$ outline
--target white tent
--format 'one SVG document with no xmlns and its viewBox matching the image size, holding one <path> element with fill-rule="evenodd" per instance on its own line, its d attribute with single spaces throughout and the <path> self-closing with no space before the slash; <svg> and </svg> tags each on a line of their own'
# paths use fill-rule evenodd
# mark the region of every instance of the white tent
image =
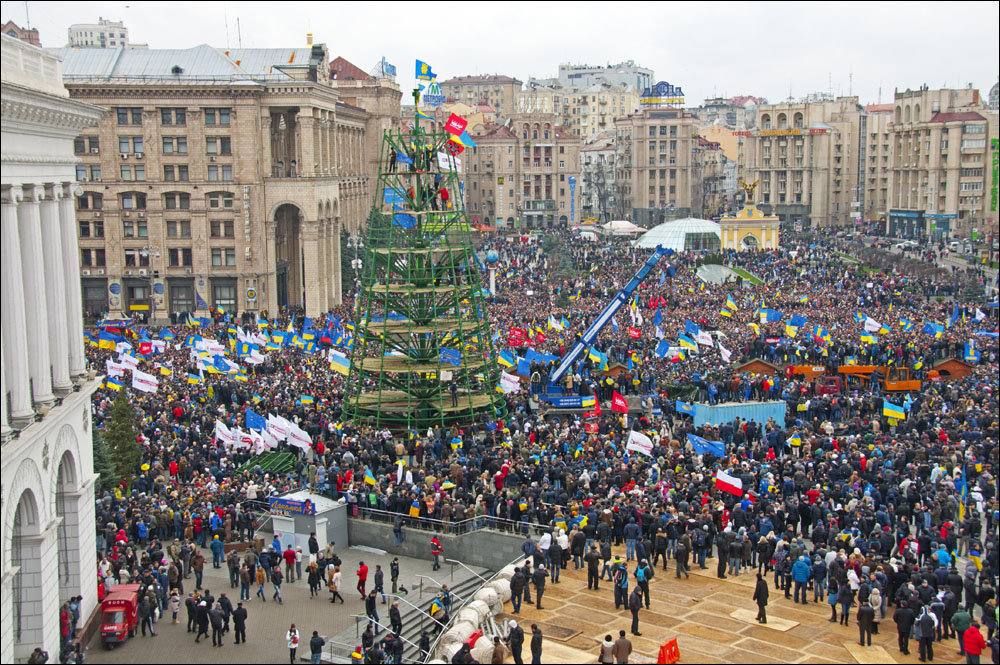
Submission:
<svg viewBox="0 0 1000 665">
<path fill-rule="evenodd" d="M 602 228 L 606 234 L 615 235 L 631 235 L 644 233 L 646 229 L 638 226 L 629 221 L 623 220 L 613 220 L 603 225 Z"/>
</svg>

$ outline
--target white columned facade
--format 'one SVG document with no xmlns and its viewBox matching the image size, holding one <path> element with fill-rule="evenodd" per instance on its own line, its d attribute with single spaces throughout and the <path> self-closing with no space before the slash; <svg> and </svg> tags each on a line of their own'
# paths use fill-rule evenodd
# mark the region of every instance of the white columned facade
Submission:
<svg viewBox="0 0 1000 665">
<path fill-rule="evenodd" d="M 57 395 L 63 396 L 72 390 L 73 385 L 70 379 L 69 366 L 69 357 L 64 270 L 61 247 L 61 235 L 59 225 L 60 205 L 57 197 L 62 195 L 61 187 L 46 185 L 43 198 L 40 202 L 41 236 L 44 248 L 45 302 L 48 319 L 47 329 L 51 364 L 52 387 Z"/>
<path fill-rule="evenodd" d="M 78 254 L 77 230 L 74 199 L 84 192 L 74 183 L 68 183 L 63 186 L 63 194 L 59 201 L 59 220 L 65 301 L 69 372 L 72 380 L 76 383 L 82 382 L 86 374 L 86 368 L 83 341 L 83 328 L 81 283 L 78 274 L 79 261 Z"/>
<path fill-rule="evenodd" d="M 25 661 L 37 646 L 48 652 L 52 663 L 59 659 L 60 638 L 59 609 L 61 600 L 81 595 L 80 617 L 86 623 L 97 604 L 93 573 L 96 568 L 91 399 L 101 380 L 86 381 L 77 232 L 73 195 L 76 177 L 73 139 L 97 123 L 105 110 L 71 99 L 62 81 L 58 56 L 5 35 L 0 35 L 3 50 L 2 87 L 2 213 L 0 217 L 0 310 L 4 319 L 0 339 L 0 439 L 3 447 L 0 465 L 0 532 L 3 536 L 0 578 L 0 663 Z M 57 479 L 60 467 L 66 470 L 66 484 Z M 59 530 L 69 535 L 60 549 Z M 57 503 L 57 492 L 66 500 Z"/>
<path fill-rule="evenodd" d="M 52 387 L 50 352 L 48 340 L 49 321 L 46 307 L 44 263 L 41 228 L 39 199 L 42 194 L 41 187 L 27 185 L 22 188 L 23 199 L 18 206 L 18 224 L 21 254 L 22 280 L 24 291 L 28 346 L 28 363 L 32 386 L 32 398 L 37 407 L 49 407 L 55 402 Z"/>
<path fill-rule="evenodd" d="M 16 199 L 20 194 L 19 189 L 4 186 L 2 212 L 0 220 L 0 247 L 2 282 L 0 286 L 0 299 L 3 315 L 3 337 L 5 341 L 5 371 L 4 392 L 10 391 L 11 406 L 10 417 L 14 426 L 18 428 L 26 426 L 33 420 L 34 412 L 31 404 L 30 375 L 28 367 L 28 347 L 25 317 L 24 290 L 21 277 L 22 273 Z"/>
</svg>

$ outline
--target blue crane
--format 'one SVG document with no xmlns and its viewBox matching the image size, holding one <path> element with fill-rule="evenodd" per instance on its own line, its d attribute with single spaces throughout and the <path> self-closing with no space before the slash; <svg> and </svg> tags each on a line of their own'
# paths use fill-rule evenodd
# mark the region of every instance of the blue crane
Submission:
<svg viewBox="0 0 1000 665">
<path fill-rule="evenodd" d="M 580 339 L 562 359 L 559 365 L 550 377 L 550 383 L 557 383 L 571 367 L 593 343 L 599 333 L 611 320 L 614 315 L 629 299 L 640 283 L 645 279 L 662 257 L 674 254 L 674 250 L 658 246 L 653 254 L 637 272 L 629 282 L 617 293 L 609 304 L 600 314 L 582 335 Z"/>
</svg>

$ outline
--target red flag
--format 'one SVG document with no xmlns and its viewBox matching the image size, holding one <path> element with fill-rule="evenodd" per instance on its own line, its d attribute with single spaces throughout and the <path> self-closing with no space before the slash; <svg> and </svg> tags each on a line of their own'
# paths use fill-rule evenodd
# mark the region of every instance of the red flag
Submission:
<svg viewBox="0 0 1000 665">
<path fill-rule="evenodd" d="M 149 355 L 152 351 L 152 342 L 139 342 L 138 347 L 138 353 L 141 355 Z"/>
<path fill-rule="evenodd" d="M 623 413 L 627 413 L 629 409 L 626 398 L 616 391 L 613 391 L 613 395 L 611 407 L 612 411 Z"/>
<path fill-rule="evenodd" d="M 541 332 L 537 332 L 536 336 L 535 337 L 536 342 L 540 344 L 544 343 L 546 339 L 546 336 Z"/>
<path fill-rule="evenodd" d="M 585 423 L 585 431 L 588 433 L 595 433 L 599 432 L 599 423 Z"/>
<path fill-rule="evenodd" d="M 446 148 L 451 155 L 456 157 L 461 154 L 466 147 L 453 141 L 446 141 Z"/>
<path fill-rule="evenodd" d="M 631 326 L 628 329 L 628 336 L 633 339 L 637 339 L 641 337 L 641 329 Z"/>
<path fill-rule="evenodd" d="M 444 127 L 446 131 L 456 136 L 460 136 L 466 128 L 468 121 L 452 113 Z"/>
</svg>

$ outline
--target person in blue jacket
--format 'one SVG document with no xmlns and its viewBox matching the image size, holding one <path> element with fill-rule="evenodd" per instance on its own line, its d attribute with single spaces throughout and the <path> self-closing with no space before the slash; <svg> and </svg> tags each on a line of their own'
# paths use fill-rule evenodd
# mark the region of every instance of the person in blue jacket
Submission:
<svg viewBox="0 0 1000 665">
<path fill-rule="evenodd" d="M 811 576 L 811 568 L 806 557 L 802 554 L 792 566 L 791 575 L 795 584 L 794 595 L 794 602 L 799 604 L 801 595 L 801 604 L 808 604 L 807 597 L 807 586 Z"/>
</svg>

